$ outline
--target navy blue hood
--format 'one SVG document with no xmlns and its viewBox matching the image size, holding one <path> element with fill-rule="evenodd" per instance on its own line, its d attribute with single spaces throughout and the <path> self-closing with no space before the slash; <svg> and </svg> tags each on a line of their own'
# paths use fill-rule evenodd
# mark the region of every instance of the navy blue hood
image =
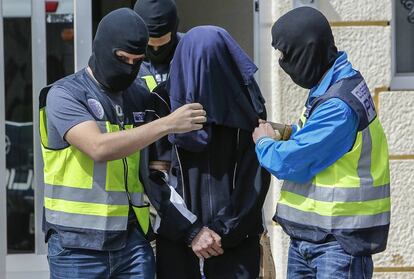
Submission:
<svg viewBox="0 0 414 279">
<path fill-rule="evenodd" d="M 180 135 L 170 135 L 169 138 L 171 142 L 185 149 L 192 151 L 201 150 L 209 141 L 209 128 L 212 124 L 219 125 L 251 131 L 257 126 L 258 119 L 265 117 L 264 100 L 254 78 L 254 74 L 257 70 L 256 66 L 226 30 L 213 26 L 200 26 L 192 29 L 186 33 L 179 43 L 172 61 L 169 80 L 167 86 L 170 96 L 172 111 L 188 103 L 197 102 L 202 104 L 207 113 L 207 123 L 203 130 L 188 133 Z"/>
</svg>

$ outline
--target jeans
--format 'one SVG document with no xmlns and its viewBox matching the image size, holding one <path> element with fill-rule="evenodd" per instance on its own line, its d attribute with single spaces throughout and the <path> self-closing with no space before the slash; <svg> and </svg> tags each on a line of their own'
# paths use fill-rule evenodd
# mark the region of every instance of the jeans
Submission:
<svg viewBox="0 0 414 279">
<path fill-rule="evenodd" d="M 309 279 L 313 278 L 322 279 L 340 279 L 344 278 L 353 279 L 368 279 L 372 278 L 373 270 L 372 256 L 353 256 L 345 252 L 341 247 L 337 241 L 333 241 L 325 243 L 319 244 L 298 240 L 292 239 L 290 244 L 288 260 L 287 278 L 292 279 Z"/>
<path fill-rule="evenodd" d="M 48 243 L 48 257 L 51 279 L 65 279 L 69 278 L 78 279 L 106 279 L 113 278 L 126 279 L 130 278 L 139 279 L 154 279 L 155 275 L 155 262 L 153 252 L 149 242 L 144 237 L 138 228 L 132 228 L 129 232 L 127 243 L 124 249 L 113 251 L 98 251 L 83 249 L 63 248 L 60 243 L 58 234 L 54 233 L 50 236 Z"/>
</svg>

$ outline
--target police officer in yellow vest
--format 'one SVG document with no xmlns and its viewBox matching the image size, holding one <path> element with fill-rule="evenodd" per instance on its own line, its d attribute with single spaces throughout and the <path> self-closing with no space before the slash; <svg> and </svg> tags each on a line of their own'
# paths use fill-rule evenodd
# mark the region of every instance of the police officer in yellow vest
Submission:
<svg viewBox="0 0 414 279">
<path fill-rule="evenodd" d="M 147 89 L 148 92 L 155 92 L 152 97 L 153 98 L 154 108 L 159 116 L 163 117 L 170 113 L 170 109 L 168 91 L 164 90 L 165 82 L 169 76 L 170 70 L 170 63 L 173 57 L 178 43 L 184 34 L 177 32 L 179 21 L 176 5 L 174 0 L 138 0 L 134 6 L 134 10 L 144 21 L 148 29 L 149 35 L 148 45 L 145 58 L 142 63 L 137 79 L 137 82 Z M 157 169 L 161 170 L 168 171 L 171 159 L 171 145 L 166 137 L 159 140 L 150 147 L 149 155 L 152 166 L 157 164 Z"/>
<path fill-rule="evenodd" d="M 279 64 L 295 83 L 304 88 L 310 89 L 304 112 L 298 125 L 293 125 L 293 133 L 287 141 L 280 141 L 269 123 L 262 122 L 253 134 L 256 145 L 256 152 L 261 165 L 278 178 L 284 180 L 274 219 L 291 238 L 288 262 L 288 278 L 371 278 L 373 271 L 372 254 L 385 250 L 387 241 L 390 218 L 390 184 L 387 141 L 380 123 L 369 91 L 361 74 L 352 68 L 345 52 L 338 52 L 334 40 L 328 21 L 319 11 L 308 7 L 302 7 L 289 12 L 276 21 L 272 29 L 272 45 L 280 54 Z"/>
<path fill-rule="evenodd" d="M 134 11 L 143 19 L 147 26 L 149 33 L 149 41 L 145 59 L 139 72 L 138 76 L 150 91 L 152 91 L 159 84 L 167 80 L 170 69 L 170 64 L 179 41 L 184 34 L 177 32 L 179 20 L 178 18 L 176 5 L 174 0 L 138 0 L 134 6 Z"/>
<path fill-rule="evenodd" d="M 124 114 L 124 107 L 131 102 L 125 96 L 142 96 L 138 94 L 126 94 L 143 89 L 134 83 L 148 43 L 148 32 L 142 19 L 131 9 L 123 8 L 114 11 L 105 16 L 99 24 L 93 44 L 93 50 L 88 67 L 58 81 L 51 86 L 44 88 L 40 94 L 40 131 L 44 164 L 44 212 L 43 227 L 48 245 L 48 256 L 51 278 L 154 278 L 154 256 L 146 235 L 149 229 L 149 215 L 148 206 L 144 201 L 144 189 L 139 177 L 140 159 L 140 150 L 171 132 L 180 133 L 200 129 L 205 121 L 205 113 L 200 104 L 187 105 L 168 116 L 134 128 L 136 120 L 144 119 L 145 109 L 145 99 L 141 100 L 142 105 L 140 113 L 131 117 Z"/>
</svg>

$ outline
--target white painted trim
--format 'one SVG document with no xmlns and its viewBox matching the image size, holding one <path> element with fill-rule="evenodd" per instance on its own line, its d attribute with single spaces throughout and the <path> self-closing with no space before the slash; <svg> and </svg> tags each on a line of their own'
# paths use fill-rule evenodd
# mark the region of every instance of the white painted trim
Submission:
<svg viewBox="0 0 414 279">
<path fill-rule="evenodd" d="M 34 208 L 35 216 L 35 249 L 37 254 L 44 254 L 46 251 L 46 247 L 43 234 L 41 230 L 43 209 L 43 164 L 40 147 L 39 133 L 37 127 L 39 126 L 38 109 L 38 98 L 40 90 L 47 84 L 46 57 L 46 25 L 44 0 L 32 0 L 31 33 L 32 31 L 32 72 L 33 82 L 32 86 L 33 106 L 33 120 L 34 168 L 35 178 L 33 182 L 35 202 Z"/>
<path fill-rule="evenodd" d="M 74 61 L 75 68 L 75 72 L 78 71 L 87 66 L 89 58 L 92 52 L 92 0 L 74 0 L 74 45 L 75 63 Z"/>
<path fill-rule="evenodd" d="M 7 241 L 7 218 L 6 213 L 7 209 L 6 194 L 6 187 L 3 186 L 6 185 L 6 181 L 5 148 L 5 105 L 4 98 L 5 100 L 4 69 L 4 45 L 3 22 L 3 16 L 2 3 L 0 3 L 0 113 L 0 172 L 0 278 L 5 278 L 6 261 Z"/>
</svg>

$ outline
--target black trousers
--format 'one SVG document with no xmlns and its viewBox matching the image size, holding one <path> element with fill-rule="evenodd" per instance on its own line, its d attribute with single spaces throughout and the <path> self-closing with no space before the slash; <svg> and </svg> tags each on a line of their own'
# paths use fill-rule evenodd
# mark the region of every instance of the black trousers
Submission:
<svg viewBox="0 0 414 279">
<path fill-rule="evenodd" d="M 224 249 L 224 254 L 220 256 L 210 258 L 205 261 L 204 268 L 204 273 L 207 279 L 255 279 L 259 277 L 260 263 L 260 245 L 259 236 L 255 237 L 250 237 L 242 241 L 237 247 L 233 248 Z M 183 242 L 179 243 L 171 241 L 163 237 L 157 236 L 156 253 L 157 279 L 201 279 L 199 263 L 198 259 L 190 248 L 186 246 Z"/>
</svg>

